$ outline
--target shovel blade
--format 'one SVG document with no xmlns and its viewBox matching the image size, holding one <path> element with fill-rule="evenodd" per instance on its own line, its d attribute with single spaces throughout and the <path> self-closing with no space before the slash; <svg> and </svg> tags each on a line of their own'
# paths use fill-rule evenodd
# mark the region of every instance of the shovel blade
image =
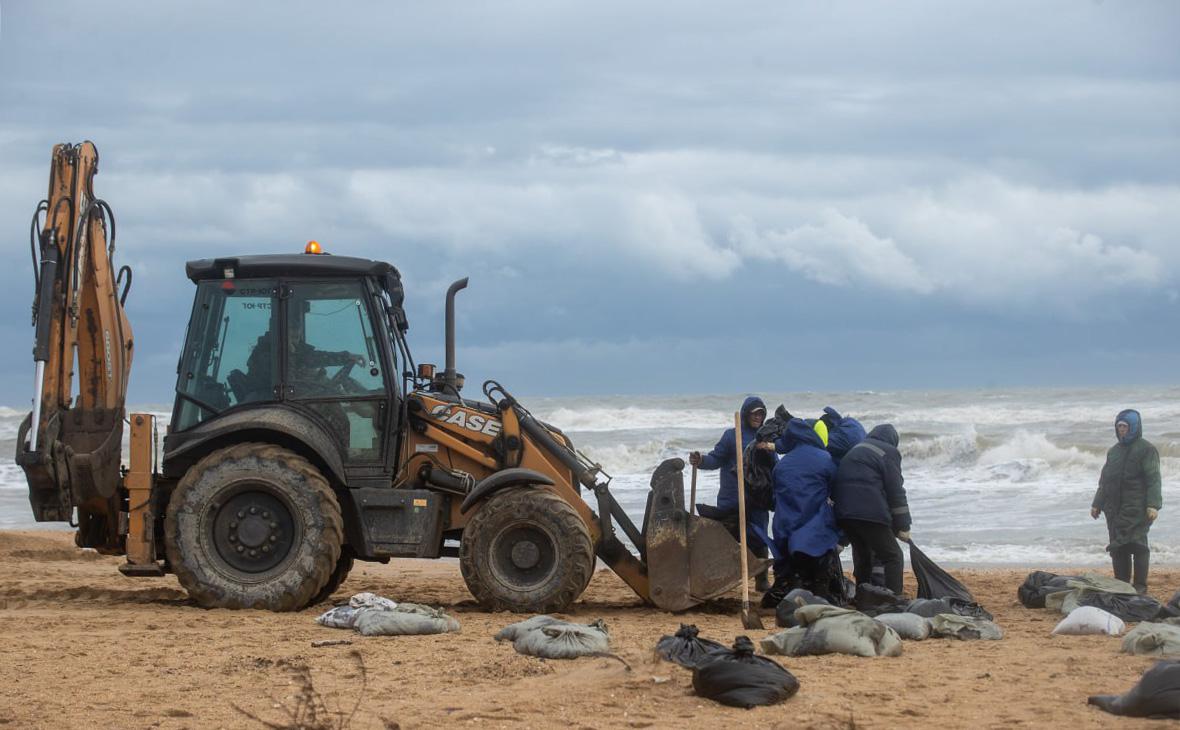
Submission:
<svg viewBox="0 0 1180 730">
<path fill-rule="evenodd" d="M 749 630 L 763 630 L 764 626 L 760 616 L 754 609 L 753 611 L 748 603 L 744 603 L 742 609 L 741 616 L 743 628 Z"/>
<path fill-rule="evenodd" d="M 652 495 L 645 530 L 646 552 L 651 602 L 664 610 L 677 611 L 684 610 L 728 592 L 741 583 L 740 545 L 720 522 L 691 514 L 685 509 L 683 477 L 684 462 L 680 459 L 668 459 L 658 467 L 651 481 Z M 769 562 L 748 553 L 747 557 L 752 571 L 761 571 Z"/>
</svg>

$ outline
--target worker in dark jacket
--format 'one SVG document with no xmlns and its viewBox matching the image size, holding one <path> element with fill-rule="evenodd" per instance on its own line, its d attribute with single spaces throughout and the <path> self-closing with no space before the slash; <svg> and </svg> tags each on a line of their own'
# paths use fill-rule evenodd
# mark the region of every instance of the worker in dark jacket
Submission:
<svg viewBox="0 0 1180 730">
<path fill-rule="evenodd" d="M 1106 462 L 1101 472 L 1098 489 L 1092 502 L 1091 515 L 1094 519 L 1105 512 L 1109 538 L 1107 549 L 1111 556 L 1116 579 L 1132 583 L 1139 593 L 1146 593 L 1149 562 L 1148 532 L 1162 506 L 1162 487 L 1159 455 L 1157 449 L 1142 437 L 1142 418 L 1136 410 L 1124 410 L 1115 417 L 1117 442 L 1108 452 Z"/>
<path fill-rule="evenodd" d="M 703 470 L 720 470 L 716 512 L 709 514 L 702 511 L 703 516 L 714 518 L 728 525 L 736 540 L 738 536 L 737 528 L 738 504 L 736 460 L 737 456 L 734 428 L 728 428 L 711 451 L 702 455 L 698 450 L 689 454 L 689 462 Z M 745 399 L 740 409 L 742 450 L 754 440 L 757 432 L 766 418 L 766 407 L 761 397 L 751 396 Z M 764 535 L 767 531 L 769 513 L 764 510 L 751 509 L 747 503 L 747 521 L 749 525 L 757 526 Z M 757 557 L 767 557 L 768 548 L 753 530 L 747 530 L 747 539 L 751 550 Z M 769 588 L 768 580 L 764 571 L 756 577 L 756 588 L 762 592 Z"/>
<path fill-rule="evenodd" d="M 878 561 L 885 569 L 885 586 L 898 595 L 902 593 L 903 555 L 894 537 L 908 541 L 911 521 L 902 474 L 898 432 L 891 424 L 883 424 L 874 428 L 867 437 L 851 448 L 841 461 L 833 481 L 832 498 L 838 523 L 851 543 L 855 578 L 858 585 L 871 582 L 873 563 Z"/>
<path fill-rule="evenodd" d="M 781 558 L 775 564 L 776 587 L 783 580 L 797 580 L 806 588 L 819 595 L 830 596 L 828 569 L 839 542 L 840 535 L 829 501 L 829 486 L 835 472 L 835 466 L 822 438 L 814 426 L 801 419 L 794 418 L 788 424 L 783 442 L 788 451 L 778 462 L 774 470 L 775 513 L 774 518 L 774 540 Z"/>
</svg>

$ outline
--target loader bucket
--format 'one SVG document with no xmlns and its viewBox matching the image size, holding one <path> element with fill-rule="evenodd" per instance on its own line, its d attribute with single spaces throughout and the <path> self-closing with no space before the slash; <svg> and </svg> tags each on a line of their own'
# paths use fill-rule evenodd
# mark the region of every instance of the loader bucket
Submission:
<svg viewBox="0 0 1180 730">
<path fill-rule="evenodd" d="M 691 514 L 685 509 L 683 478 L 684 461 L 676 458 L 665 460 L 656 470 L 651 481 L 651 491 L 644 528 L 651 601 L 659 608 L 672 611 L 684 610 L 724 594 L 741 583 L 740 545 L 720 522 Z M 760 571 L 770 562 L 748 554 L 751 575 Z"/>
</svg>

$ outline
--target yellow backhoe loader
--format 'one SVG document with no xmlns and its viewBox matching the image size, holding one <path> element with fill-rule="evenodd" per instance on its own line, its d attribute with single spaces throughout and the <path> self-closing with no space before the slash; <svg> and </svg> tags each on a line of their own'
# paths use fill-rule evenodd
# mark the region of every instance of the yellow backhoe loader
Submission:
<svg viewBox="0 0 1180 730">
<path fill-rule="evenodd" d="M 534 612 L 561 610 L 581 596 L 599 557 L 645 601 L 677 611 L 725 593 L 739 583 L 739 546 L 721 524 L 685 510 L 681 460 L 667 460 L 655 471 L 641 529 L 636 527 L 611 494 L 608 474 L 578 451 L 559 429 L 536 418 L 495 381 L 483 384 L 484 401 L 465 400 L 455 362 L 454 299 L 468 280 L 455 281 L 446 294 L 446 364 L 442 372 L 411 360 L 400 273 L 387 262 L 323 254 L 313 241 L 302 254 L 237 256 L 189 261 L 185 273 L 197 288 L 177 373 L 174 408 L 159 455 L 153 415 L 124 412 L 134 339 L 123 307 L 133 279 L 129 268 L 114 269 L 115 222 L 110 207 L 93 194 L 98 154 L 90 142 L 54 147 L 48 198 L 38 206 L 31 232 L 35 272 L 35 401 L 19 433 L 16 459 L 28 477 L 33 514 L 38 521 L 70 521 L 79 546 L 127 557 L 119 569 L 129 577 L 175 574 L 194 601 L 203 606 L 295 610 L 324 599 L 339 587 L 355 561 L 456 556 L 470 593 L 486 608 Z M 130 424 L 128 464 L 121 466 L 124 419 Z"/>
</svg>

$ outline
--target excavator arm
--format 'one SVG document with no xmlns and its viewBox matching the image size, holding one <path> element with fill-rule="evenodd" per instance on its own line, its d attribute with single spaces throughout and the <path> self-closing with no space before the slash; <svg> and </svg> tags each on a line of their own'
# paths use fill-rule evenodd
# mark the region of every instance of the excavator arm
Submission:
<svg viewBox="0 0 1180 730">
<path fill-rule="evenodd" d="M 38 205 L 31 228 L 36 290 L 33 306 L 35 381 L 33 407 L 18 436 L 16 461 L 26 473 L 34 516 L 37 521 L 72 521 L 77 510 L 78 544 L 117 554 L 123 549 L 119 519 L 122 506 L 120 462 L 126 395 L 133 350 L 132 332 L 123 306 L 131 281 L 131 271 L 125 265 L 117 276 L 114 269 L 115 223 L 110 207 L 94 194 L 93 179 L 98 170 L 98 154 L 92 142 L 77 145 L 59 144 L 53 150 L 47 198 Z"/>
</svg>

